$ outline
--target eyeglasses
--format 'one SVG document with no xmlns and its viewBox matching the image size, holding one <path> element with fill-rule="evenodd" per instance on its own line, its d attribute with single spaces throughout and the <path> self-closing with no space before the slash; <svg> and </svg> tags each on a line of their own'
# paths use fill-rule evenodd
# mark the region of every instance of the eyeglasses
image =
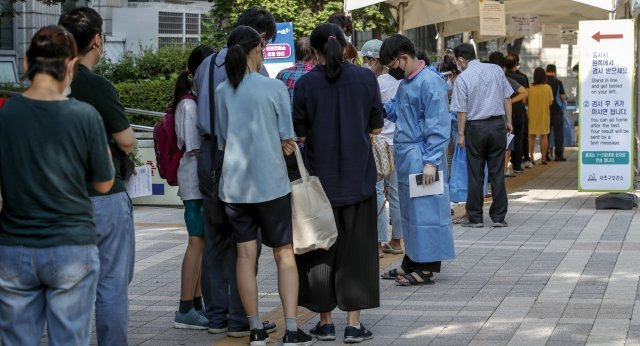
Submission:
<svg viewBox="0 0 640 346">
<path fill-rule="evenodd" d="M 399 60 L 400 56 L 398 56 L 392 63 L 388 65 L 383 65 L 388 69 L 392 69 L 391 65 L 392 67 L 396 62 L 397 61 Z"/>
</svg>

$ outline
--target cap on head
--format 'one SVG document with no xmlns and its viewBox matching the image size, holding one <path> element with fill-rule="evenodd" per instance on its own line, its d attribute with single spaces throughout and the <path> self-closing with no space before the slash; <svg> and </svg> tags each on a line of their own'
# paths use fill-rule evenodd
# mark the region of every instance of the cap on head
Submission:
<svg viewBox="0 0 640 346">
<path fill-rule="evenodd" d="M 361 49 L 358 53 L 358 56 L 363 57 L 379 58 L 380 56 L 380 50 L 383 43 L 382 41 L 377 39 L 373 39 L 366 42 L 364 44 Z"/>
</svg>

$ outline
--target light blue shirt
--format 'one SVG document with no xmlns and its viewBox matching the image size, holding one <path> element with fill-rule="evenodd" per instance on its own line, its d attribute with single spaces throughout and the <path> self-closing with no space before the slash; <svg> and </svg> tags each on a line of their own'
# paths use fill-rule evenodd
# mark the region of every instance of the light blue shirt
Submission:
<svg viewBox="0 0 640 346">
<path fill-rule="evenodd" d="M 193 79 L 197 89 L 198 98 L 197 119 L 197 126 L 198 130 L 201 135 L 210 135 L 210 112 L 211 104 L 209 96 L 209 75 L 211 60 L 214 55 L 211 55 L 204 59 L 197 69 Z M 216 88 L 227 79 L 225 67 L 225 60 L 227 52 L 227 48 L 225 46 L 218 54 L 215 61 L 214 82 L 214 88 Z M 263 65 L 260 73 L 263 75 L 268 77 L 268 73 Z"/>
<path fill-rule="evenodd" d="M 469 62 L 468 66 L 455 80 L 451 102 L 450 110 L 457 112 L 466 112 L 468 121 L 488 119 L 493 116 L 505 115 L 504 99 L 510 98 L 514 91 L 507 80 L 504 71 L 498 65 L 486 63 L 482 63 L 476 59 Z"/>
<path fill-rule="evenodd" d="M 219 195 L 220 199 L 228 203 L 259 203 L 273 200 L 291 193 L 290 184 L 283 156 L 281 141 L 294 137 L 289 94 L 285 85 L 279 80 L 269 78 L 255 72 L 246 75 L 236 90 L 227 80 L 220 84 L 216 90 L 216 134 L 220 148 L 225 151 Z"/>
</svg>

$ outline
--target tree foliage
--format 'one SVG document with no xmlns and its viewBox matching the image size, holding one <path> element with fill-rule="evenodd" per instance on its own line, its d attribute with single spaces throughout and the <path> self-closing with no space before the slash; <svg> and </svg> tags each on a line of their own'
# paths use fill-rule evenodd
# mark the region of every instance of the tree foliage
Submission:
<svg viewBox="0 0 640 346">
<path fill-rule="evenodd" d="M 343 1 L 327 0 L 215 0 L 211 11 L 212 23 L 203 40 L 217 48 L 221 48 L 238 17 L 245 9 L 252 7 L 262 7 L 270 11 L 274 16 L 277 22 L 293 22 L 295 37 L 308 36 L 317 25 L 326 22 L 330 15 L 343 12 Z M 353 11 L 352 17 L 356 31 L 371 30 L 375 32 L 390 34 L 396 31 L 397 25 L 391 13 L 391 6 L 386 2 Z"/>
</svg>

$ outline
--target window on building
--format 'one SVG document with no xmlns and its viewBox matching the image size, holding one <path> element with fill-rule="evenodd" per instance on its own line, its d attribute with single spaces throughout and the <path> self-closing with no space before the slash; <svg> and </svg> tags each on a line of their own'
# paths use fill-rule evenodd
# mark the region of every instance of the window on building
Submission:
<svg viewBox="0 0 640 346">
<path fill-rule="evenodd" d="M 15 56 L 0 56 L 0 83 L 17 83 L 18 81 L 17 70 L 17 66 Z"/>
<path fill-rule="evenodd" d="M 185 16 L 185 34 L 188 35 L 197 35 L 200 33 L 200 29 L 199 14 L 190 13 L 186 13 Z"/>
<path fill-rule="evenodd" d="M 169 46 L 182 45 L 183 43 L 183 38 L 181 37 L 174 37 L 160 36 L 158 39 L 158 48 L 161 48 Z"/>
<path fill-rule="evenodd" d="M 14 18 L 11 16 L 0 16 L 0 50 L 14 50 L 14 37 L 15 33 L 14 28 Z M 10 10 L 12 5 L 9 5 L 9 3 L 2 0 L 0 0 L 0 12 L 6 12 Z"/>
<path fill-rule="evenodd" d="M 159 34 L 176 34 L 183 35 L 183 13 L 171 12 L 159 12 Z"/>
</svg>

